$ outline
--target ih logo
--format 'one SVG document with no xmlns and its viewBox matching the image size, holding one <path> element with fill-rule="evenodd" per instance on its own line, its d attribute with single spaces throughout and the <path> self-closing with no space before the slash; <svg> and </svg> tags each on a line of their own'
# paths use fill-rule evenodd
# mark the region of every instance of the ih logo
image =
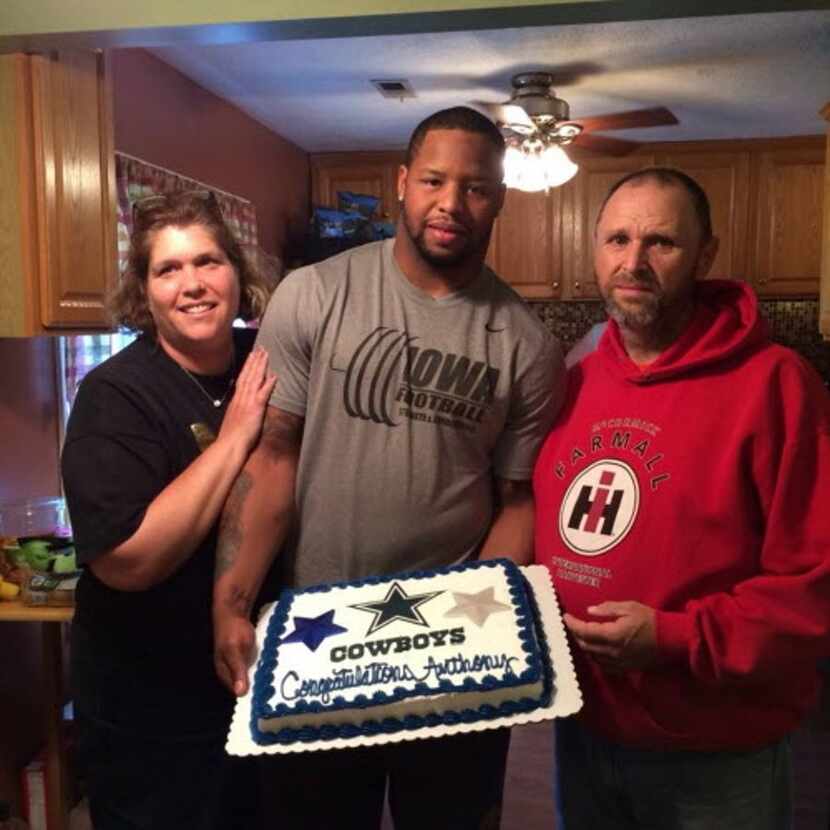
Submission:
<svg viewBox="0 0 830 830">
<path fill-rule="evenodd" d="M 577 476 L 568 489 L 561 505 L 559 519 L 560 536 L 568 547 L 575 552 L 587 556 L 594 556 L 605 552 L 621 541 L 632 527 L 639 505 L 639 484 L 632 468 L 622 461 L 604 460 L 594 463 Z"/>
</svg>

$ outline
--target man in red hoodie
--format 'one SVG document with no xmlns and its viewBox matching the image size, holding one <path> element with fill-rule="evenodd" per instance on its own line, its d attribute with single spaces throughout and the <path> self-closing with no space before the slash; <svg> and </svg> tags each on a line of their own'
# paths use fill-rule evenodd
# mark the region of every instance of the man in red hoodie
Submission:
<svg viewBox="0 0 830 830">
<path fill-rule="evenodd" d="M 654 168 L 631 174 L 614 186 L 601 209 L 595 232 L 595 272 L 611 320 L 596 350 L 569 371 L 568 400 L 539 457 L 535 472 L 537 561 L 550 567 L 565 613 L 586 704 L 579 716 L 560 723 L 557 733 L 560 806 L 565 830 L 651 828 L 655 830 L 779 830 L 790 826 L 790 773 L 787 737 L 816 700 L 819 683 L 816 666 L 830 648 L 830 399 L 819 378 L 798 355 L 769 341 L 753 292 L 741 281 L 704 280 L 717 251 L 706 195 L 695 181 L 676 170 Z"/>
</svg>

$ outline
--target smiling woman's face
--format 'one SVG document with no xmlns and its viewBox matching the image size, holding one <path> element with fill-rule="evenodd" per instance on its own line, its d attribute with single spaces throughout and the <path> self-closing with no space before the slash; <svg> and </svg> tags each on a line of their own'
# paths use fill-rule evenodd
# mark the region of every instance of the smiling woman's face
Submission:
<svg viewBox="0 0 830 830">
<path fill-rule="evenodd" d="M 202 225 L 168 226 L 152 233 L 150 243 L 150 257 L 146 284 L 148 305 L 155 324 L 159 343 L 176 361 L 190 370 L 200 372 L 214 372 L 211 364 L 229 354 L 232 340 L 231 327 L 239 309 L 240 292 L 238 277 L 234 268 L 207 228 Z"/>
</svg>

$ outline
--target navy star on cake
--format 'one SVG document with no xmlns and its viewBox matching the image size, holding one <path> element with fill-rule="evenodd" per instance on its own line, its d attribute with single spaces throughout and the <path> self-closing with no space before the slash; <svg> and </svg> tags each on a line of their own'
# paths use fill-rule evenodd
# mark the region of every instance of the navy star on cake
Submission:
<svg viewBox="0 0 830 830">
<path fill-rule="evenodd" d="M 367 636 L 395 621 L 410 622 L 419 626 L 430 627 L 418 609 L 422 605 L 443 592 L 439 591 L 416 595 L 408 595 L 398 582 L 394 582 L 383 601 L 355 604 L 350 607 L 371 613 L 375 616 L 367 632 Z"/>
<path fill-rule="evenodd" d="M 295 628 L 292 632 L 282 639 L 282 643 L 303 642 L 312 652 L 316 651 L 320 644 L 329 637 L 347 631 L 347 629 L 333 622 L 334 610 L 330 610 L 314 618 L 295 616 L 293 620 Z"/>
<path fill-rule="evenodd" d="M 497 601 L 494 597 L 494 590 L 492 586 L 476 593 L 472 594 L 460 592 L 452 592 L 457 605 L 445 612 L 445 617 L 466 617 L 481 627 L 491 614 L 510 610 L 511 606 Z"/>
</svg>

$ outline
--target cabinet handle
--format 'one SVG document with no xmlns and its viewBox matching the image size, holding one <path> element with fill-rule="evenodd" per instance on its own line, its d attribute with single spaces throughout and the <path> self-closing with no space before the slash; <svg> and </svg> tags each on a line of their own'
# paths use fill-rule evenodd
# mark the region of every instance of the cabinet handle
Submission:
<svg viewBox="0 0 830 830">
<path fill-rule="evenodd" d="M 552 284 L 552 288 L 557 291 L 560 287 L 560 285 L 559 281 L 554 281 Z"/>
<path fill-rule="evenodd" d="M 581 292 L 581 284 L 578 280 L 574 282 L 574 288 L 575 292 Z"/>
</svg>

